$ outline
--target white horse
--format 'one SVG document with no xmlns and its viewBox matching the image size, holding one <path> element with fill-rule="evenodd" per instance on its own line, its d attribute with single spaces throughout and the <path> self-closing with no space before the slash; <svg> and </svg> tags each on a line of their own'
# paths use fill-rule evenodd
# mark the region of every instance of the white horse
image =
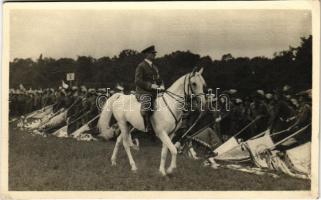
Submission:
<svg viewBox="0 0 321 200">
<path fill-rule="evenodd" d="M 172 156 L 170 165 L 166 172 L 171 174 L 176 167 L 177 150 L 172 142 L 169 135 L 175 132 L 179 128 L 181 121 L 182 110 L 184 107 L 186 97 L 190 96 L 199 98 L 191 98 L 196 100 L 198 107 L 205 102 L 204 88 L 206 84 L 202 76 L 203 68 L 198 71 L 194 71 L 183 76 L 173 83 L 161 96 L 159 94 L 156 100 L 154 112 L 151 118 L 151 123 L 156 135 L 162 142 L 161 160 L 159 170 L 162 175 L 166 176 L 165 165 L 168 150 L 168 148 Z M 129 128 L 129 124 L 133 127 L 141 131 L 144 131 L 144 122 L 140 112 L 140 104 L 134 95 L 127 95 L 116 93 L 108 99 L 104 106 L 99 120 L 97 125 L 101 134 L 108 138 L 114 137 L 113 131 L 110 127 L 110 120 L 113 115 L 117 122 L 121 131 L 120 135 L 117 140 L 111 159 L 112 165 L 116 165 L 116 158 L 120 143 L 123 141 L 123 145 L 128 157 L 132 171 L 136 171 L 137 169 L 136 165 L 131 153 L 130 147 L 132 144 Z"/>
</svg>

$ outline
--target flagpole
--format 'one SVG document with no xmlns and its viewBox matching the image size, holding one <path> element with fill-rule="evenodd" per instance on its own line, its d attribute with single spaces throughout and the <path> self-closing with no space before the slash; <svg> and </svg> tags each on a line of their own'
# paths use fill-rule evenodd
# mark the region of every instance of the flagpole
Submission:
<svg viewBox="0 0 321 200">
<path fill-rule="evenodd" d="M 272 150 L 276 148 L 276 146 L 277 146 L 289 139 L 300 133 L 301 133 L 311 125 L 311 123 L 302 128 L 292 134 L 276 143 L 268 149 L 271 149 Z"/>
</svg>

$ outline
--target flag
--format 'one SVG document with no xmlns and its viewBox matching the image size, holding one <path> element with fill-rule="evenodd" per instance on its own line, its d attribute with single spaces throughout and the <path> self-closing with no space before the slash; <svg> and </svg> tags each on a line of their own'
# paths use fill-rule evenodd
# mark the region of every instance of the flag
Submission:
<svg viewBox="0 0 321 200">
<path fill-rule="evenodd" d="M 213 158 L 216 160 L 223 161 L 240 162 L 250 161 L 250 155 L 249 151 L 245 148 L 243 148 L 241 144 L 240 144 L 236 146 L 223 153 L 218 154 L 216 157 Z"/>
<path fill-rule="evenodd" d="M 89 124 L 86 124 L 84 125 L 75 131 L 71 134 L 72 137 L 77 138 L 81 136 L 81 134 L 85 132 L 86 131 L 90 130 L 90 129 L 88 125 Z"/>
<path fill-rule="evenodd" d="M 287 156 L 292 165 L 294 170 L 304 174 L 309 175 L 311 174 L 311 142 L 309 142 L 304 144 L 286 151 Z"/>
<path fill-rule="evenodd" d="M 224 143 L 214 150 L 214 154 L 215 153 L 219 155 L 224 153 L 232 149 L 237 146 L 239 146 L 239 144 L 236 139 L 235 137 L 232 137 L 229 139 Z"/>
<path fill-rule="evenodd" d="M 271 148 L 274 144 L 269 134 L 265 134 L 264 136 L 246 141 L 246 145 L 250 151 L 254 160 L 253 160 L 257 167 L 268 168 L 268 164 L 264 153 L 265 152 Z"/>
<path fill-rule="evenodd" d="M 67 125 L 64 126 L 53 133 L 51 134 L 57 137 L 68 137 L 67 129 Z"/>
</svg>

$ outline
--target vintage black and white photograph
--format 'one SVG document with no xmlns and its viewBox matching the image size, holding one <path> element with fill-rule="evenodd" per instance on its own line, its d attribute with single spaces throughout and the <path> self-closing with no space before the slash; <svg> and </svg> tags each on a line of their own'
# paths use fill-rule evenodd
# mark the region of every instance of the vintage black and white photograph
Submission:
<svg viewBox="0 0 321 200">
<path fill-rule="evenodd" d="M 319 48 L 315 42 L 319 40 L 319 2 L 268 2 L 244 3 L 190 2 L 163 3 L 158 2 L 52 3 L 5 3 L 4 8 L 4 35 L 3 88 L 5 108 L 1 116 L 8 119 L 1 136 L 5 149 L 1 158 L 7 163 L 2 168 L 1 175 L 6 174 L 2 183 L 7 186 L 3 194 L 10 196 L 10 192 L 49 191 L 102 192 L 157 191 L 153 197 L 160 197 L 165 191 L 178 192 L 187 191 L 191 192 L 266 191 L 287 191 L 290 196 L 300 192 L 308 197 L 316 197 L 318 193 L 318 162 L 318 156 L 319 76 Z M 226 193 L 226 197 L 237 198 L 230 193 Z"/>
</svg>

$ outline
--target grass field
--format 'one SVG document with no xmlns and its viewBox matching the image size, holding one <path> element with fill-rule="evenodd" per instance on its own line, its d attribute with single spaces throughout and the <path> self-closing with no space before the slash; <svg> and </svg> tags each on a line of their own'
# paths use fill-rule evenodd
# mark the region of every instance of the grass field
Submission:
<svg viewBox="0 0 321 200">
<path fill-rule="evenodd" d="M 178 169 L 174 175 L 165 177 L 161 177 L 158 172 L 161 148 L 160 143 L 153 143 L 146 139 L 140 139 L 141 151 L 132 151 L 139 171 L 135 174 L 131 172 L 127 157 L 122 147 L 119 153 L 118 162 L 116 167 L 111 167 L 110 158 L 114 144 L 113 142 L 105 142 L 101 141 L 91 142 L 77 141 L 73 139 L 64 139 L 52 137 L 44 138 L 40 136 L 33 136 L 10 126 L 9 147 L 9 190 L 16 191 L 103 191 L 157 190 L 178 191 L 186 190 L 190 191 L 245 190 L 309 190 L 310 186 L 310 181 L 292 178 L 286 175 L 282 175 L 276 179 L 269 176 L 260 176 L 222 168 L 216 170 L 206 167 L 202 167 L 202 162 L 198 161 L 192 160 L 182 155 L 178 155 Z"/>
</svg>

